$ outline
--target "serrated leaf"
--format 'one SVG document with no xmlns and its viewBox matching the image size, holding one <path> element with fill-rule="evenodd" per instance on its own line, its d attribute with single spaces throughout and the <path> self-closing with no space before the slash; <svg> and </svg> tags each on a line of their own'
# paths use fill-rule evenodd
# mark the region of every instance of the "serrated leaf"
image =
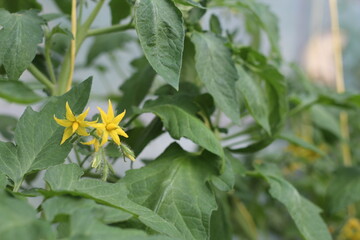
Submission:
<svg viewBox="0 0 360 240">
<path fill-rule="evenodd" d="M 272 165 L 268 165 L 264 166 L 262 165 L 257 168 L 258 173 L 262 175 L 270 185 L 270 195 L 279 201 L 284 204 L 295 223 L 300 232 L 303 236 L 305 240 L 330 240 L 332 239 L 327 227 L 320 215 L 321 209 L 300 195 L 298 191 L 288 182 L 284 179 L 277 172 L 276 166 Z"/>
<path fill-rule="evenodd" d="M 44 221 L 37 218 L 37 213 L 34 208 L 25 201 L 11 197 L 2 190 L 0 192 L 0 232 L 1 240 L 15 240 L 13 239 L 22 240 L 37 240 L 42 239 L 47 240 L 51 240 L 55 239 L 55 235 L 52 231 L 50 223 Z"/>
<path fill-rule="evenodd" d="M 344 209 L 349 205 L 356 202 L 360 201 L 360 167 L 349 167 L 347 168 L 342 168 L 335 172 L 332 176 L 333 176 L 329 184 L 327 191 L 327 199 L 329 199 L 329 206 L 332 212 L 337 212 Z"/>
<path fill-rule="evenodd" d="M 35 0 L 0 0 L 0 8 L 3 8 L 13 13 L 16 12 L 21 11 L 19 10 L 36 9 L 41 10 L 42 8 L 42 6 Z"/>
<path fill-rule="evenodd" d="M 219 141 L 211 130 L 195 116 L 197 109 L 187 95 L 180 95 L 176 97 L 160 97 L 156 100 L 146 102 L 143 109 L 143 112 L 151 112 L 160 117 L 165 127 L 174 139 L 179 139 L 182 137 L 186 137 L 213 153 L 219 156 L 223 156 L 223 151 Z"/>
<path fill-rule="evenodd" d="M 78 166 L 74 164 L 69 164 L 67 165 L 64 164 L 55 166 L 49 168 L 45 174 L 44 180 L 46 181 L 49 186 L 51 191 L 41 191 L 45 196 L 57 194 L 71 194 L 75 196 L 80 196 L 95 200 L 96 202 L 123 210 L 135 216 L 143 223 L 152 229 L 158 232 L 174 238 L 180 238 L 180 234 L 173 224 L 165 220 L 151 210 L 135 203 L 127 198 L 129 192 L 124 183 L 120 181 L 118 183 L 114 184 L 95 179 L 78 179 L 82 174 L 82 169 Z"/>
<path fill-rule="evenodd" d="M 251 78 L 244 70 L 240 65 L 236 65 L 237 70 L 239 77 L 236 86 L 242 94 L 245 100 L 246 106 L 250 113 L 252 115 L 259 125 L 263 127 L 267 132 L 267 133 L 271 134 L 271 131 L 269 121 L 269 116 L 268 107 L 265 100 L 264 93 L 260 85 L 256 80 Z"/>
<path fill-rule="evenodd" d="M 41 97 L 35 93 L 25 84 L 19 81 L 15 81 L 1 80 L 0 78 L 0 98 L 3 98 L 11 102 L 26 104 L 34 103 L 42 99 L 41 98 Z"/>
<path fill-rule="evenodd" d="M 123 179 L 130 190 L 129 198 L 137 203 L 145 206 L 151 209 L 170 222 L 173 222 L 176 227 L 182 234 L 182 239 L 209 239 L 211 213 L 216 209 L 216 205 L 215 198 L 213 193 L 206 183 L 209 178 L 215 172 L 211 162 L 216 160 L 190 154 L 182 150 L 177 144 L 173 144 L 158 158 L 150 163 L 145 167 L 140 169 L 127 171 L 126 175 Z"/>
<path fill-rule="evenodd" d="M 19 120 L 15 132 L 15 140 L 16 144 L 0 142 L 0 170 L 3 172 L 17 184 L 21 183 L 24 176 L 30 172 L 47 168 L 47 167 L 62 163 L 68 155 L 72 147 L 71 143 L 67 142 L 60 146 L 60 142 L 64 128 L 58 125 L 53 118 L 54 114 L 60 118 L 65 115 L 65 102 L 68 101 L 74 113 L 79 114 L 83 109 L 87 103 L 91 86 L 91 79 L 90 79 L 75 87 L 71 91 L 60 97 L 52 97 L 40 112 L 36 112 L 29 107 L 25 111 Z"/>
<path fill-rule="evenodd" d="M 185 31 L 184 29 L 182 15 L 171 0 L 159 0 L 155 1 L 151 0 L 140 0 L 135 2 L 135 25 L 140 41 L 142 47 L 149 62 L 154 69 L 165 81 L 176 89 L 178 90 L 180 73 L 182 61 L 182 55 L 184 44 Z"/>
<path fill-rule="evenodd" d="M 127 0 L 111 0 L 109 4 L 109 5 L 111 12 L 111 22 L 113 25 L 118 23 L 122 20 L 126 18 L 130 15 L 131 11 L 131 9 L 130 5 Z"/>
<path fill-rule="evenodd" d="M 99 220 L 107 224 L 119 222 L 127 220 L 132 217 L 132 215 L 119 209 L 95 203 L 95 201 L 88 199 L 82 199 L 70 197 L 62 196 L 56 196 L 45 201 L 42 205 L 43 212 L 46 219 L 51 222 L 54 221 L 57 216 L 62 215 L 68 215 L 70 216 L 74 214 L 76 210 L 81 209 L 85 209 L 92 210 L 94 217 Z"/>
<path fill-rule="evenodd" d="M 219 108 L 233 121 L 237 124 L 240 120 L 240 111 L 239 102 L 236 90 L 236 82 L 238 78 L 237 72 L 232 59 L 230 51 L 225 45 L 224 41 L 211 33 L 194 33 L 191 38 L 195 46 L 196 52 L 195 58 L 197 71 L 200 79 L 214 99 Z"/>
<path fill-rule="evenodd" d="M 139 106 L 144 99 L 148 93 L 152 85 L 154 79 L 156 75 L 156 73 L 148 62 L 144 56 L 133 61 L 132 60 L 132 64 L 136 69 L 135 73 L 121 85 L 120 89 L 123 93 L 122 97 L 118 104 L 117 108 L 120 112 L 127 108 L 127 114 L 129 117 L 133 113 L 132 106 Z"/>
<path fill-rule="evenodd" d="M 117 49 L 120 49 L 125 46 L 125 44 L 134 39 L 131 35 L 122 32 L 118 32 L 116 33 L 112 33 L 103 35 L 95 36 L 95 40 L 90 47 L 90 49 L 88 52 L 86 65 L 88 66 L 97 58 L 103 54 L 108 53 L 110 53 Z"/>
<path fill-rule="evenodd" d="M 41 25 L 45 22 L 42 18 L 38 16 L 36 11 L 32 10 L 29 10 L 17 13 L 11 14 L 7 11 L 3 9 L 0 9 L 0 24 L 1 28 L 0 33 L 0 66 L 3 65 L 9 79 L 12 80 L 17 80 L 26 69 L 30 65 L 36 54 L 37 45 L 42 42 L 43 32 Z"/>
</svg>

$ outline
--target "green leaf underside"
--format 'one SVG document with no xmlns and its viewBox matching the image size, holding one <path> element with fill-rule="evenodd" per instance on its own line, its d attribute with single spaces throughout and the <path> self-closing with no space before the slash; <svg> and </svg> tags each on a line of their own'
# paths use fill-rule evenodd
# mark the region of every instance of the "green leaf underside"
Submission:
<svg viewBox="0 0 360 240">
<path fill-rule="evenodd" d="M 353 203 L 360 201 L 360 167 L 352 167 L 350 168 L 343 168 L 335 172 L 327 190 L 327 199 L 329 199 L 329 206 L 332 212 L 337 212 L 341 210 L 345 210 L 347 206 Z"/>
<path fill-rule="evenodd" d="M 140 169 L 127 171 L 124 180 L 130 191 L 129 198 L 137 203 L 145 206 L 151 209 L 169 222 L 173 222 L 182 235 L 182 239 L 208 239 L 210 230 L 210 220 L 211 214 L 217 207 L 214 195 L 206 183 L 212 173 L 214 175 L 214 170 L 211 165 L 213 160 L 202 156 L 195 156 L 184 151 L 176 144 L 172 144 L 159 158 L 150 163 L 145 167 Z"/>
<path fill-rule="evenodd" d="M 178 89 L 184 43 L 185 32 L 181 12 L 179 11 L 171 0 L 159 0 L 155 1 L 151 0 L 138 0 L 135 5 L 135 25 L 141 45 L 149 62 L 154 69 L 165 81 L 176 89 Z"/>
<path fill-rule="evenodd" d="M 70 106 L 75 114 L 80 114 L 87 103 L 91 86 L 91 79 L 90 79 L 75 87 L 64 96 L 50 98 L 48 102 L 40 112 L 35 112 L 29 106 L 19 120 L 15 132 L 15 139 L 16 145 L 10 143 L 0 142 L 0 170 L 4 173 L 16 183 L 20 183 L 25 175 L 33 171 L 44 169 L 50 166 L 62 163 L 69 153 L 71 149 L 71 144 L 67 142 L 61 146 L 60 143 L 64 128 L 60 126 L 54 121 L 53 116 L 55 115 L 59 118 L 64 118 L 65 112 L 65 104 L 67 100 Z"/>
<path fill-rule="evenodd" d="M 42 98 L 39 96 L 31 90 L 28 86 L 23 83 L 19 81 L 15 81 L 1 80 L 0 78 L 0 97 L 5 99 L 11 102 L 22 103 L 26 104 L 33 103 L 38 101 Z"/>
<path fill-rule="evenodd" d="M 125 185 L 121 181 L 115 184 L 103 182 L 103 181 L 95 179 L 79 179 L 83 172 L 77 165 L 73 164 L 66 165 L 64 164 L 51 167 L 47 170 L 44 178 L 51 190 L 51 192 L 42 191 L 45 195 L 58 194 L 71 194 L 75 196 L 80 196 L 94 200 L 105 205 L 113 207 L 129 213 L 138 218 L 143 223 L 152 229 L 158 232 L 169 236 L 175 239 L 180 237 L 181 235 L 173 225 L 173 224 L 165 220 L 151 210 L 132 201 L 127 198 L 128 191 Z"/>
<path fill-rule="evenodd" d="M 260 125 L 270 134 L 271 132 L 269 121 L 269 115 L 267 103 L 264 96 L 265 94 L 258 83 L 257 83 L 255 79 L 251 79 L 250 77 L 239 64 L 236 66 L 239 77 L 237 83 L 237 87 L 241 93 L 245 100 L 246 106 L 249 111 L 254 118 L 258 123 Z"/>
<path fill-rule="evenodd" d="M 258 167 L 258 171 L 266 180 L 270 185 L 270 195 L 279 201 L 284 204 L 295 223 L 300 232 L 306 240 L 330 240 L 332 239 L 327 227 L 320 215 L 321 209 L 300 195 L 296 189 L 288 182 L 280 176 L 277 172 L 277 168 L 273 165 L 267 165 Z"/>
<path fill-rule="evenodd" d="M 146 102 L 143 109 L 143 112 L 151 112 L 155 114 L 160 117 L 165 127 L 169 132 L 171 136 L 175 139 L 180 139 L 181 137 L 185 137 L 189 139 L 203 147 L 209 151 L 219 156 L 223 156 L 223 151 L 221 146 L 218 140 L 212 131 L 202 122 L 194 115 L 189 111 L 189 105 L 194 105 L 189 100 L 187 96 L 181 96 L 176 98 L 174 97 L 161 97 L 156 100 Z"/>
<path fill-rule="evenodd" d="M 202 81 L 209 92 L 213 97 L 219 108 L 235 123 L 239 123 L 240 119 L 240 113 L 239 100 L 236 89 L 236 82 L 238 79 L 238 75 L 236 69 L 232 60 L 230 50 L 226 48 L 222 39 L 217 37 L 211 33 L 194 33 L 191 38 L 196 50 L 195 58 L 197 71 L 200 79 Z"/>
<path fill-rule="evenodd" d="M 3 9 L 0 9 L 0 26 L 2 26 L 0 33 L 0 66 L 3 65 L 9 79 L 13 80 L 17 80 L 30 64 L 34 58 L 36 53 L 37 45 L 42 42 L 43 32 L 41 26 L 44 22 L 44 20 L 38 16 L 36 11 L 30 10 L 12 14 Z"/>
<path fill-rule="evenodd" d="M 103 205 L 98 204 L 94 201 L 89 199 L 80 199 L 71 197 L 59 196 L 51 198 L 44 203 L 42 205 L 46 219 L 51 222 L 57 217 L 55 216 L 64 215 L 70 215 L 74 214 L 76 210 L 83 209 L 90 210 L 94 212 L 94 217 L 98 219 L 107 224 L 125 221 L 131 218 L 132 214 L 122 211 L 122 210 Z"/>
<path fill-rule="evenodd" d="M 50 240 L 55 239 L 55 235 L 52 231 L 50 224 L 44 221 L 37 219 L 35 210 L 29 204 L 22 200 L 10 197 L 5 192 L 1 190 L 0 193 L 0 235 L 2 240 L 12 240 L 16 239 L 23 240 L 21 239 L 32 240 L 40 240 L 38 239 Z"/>
<path fill-rule="evenodd" d="M 66 239 L 73 240 L 85 239 L 88 240 L 97 240 L 101 239 L 112 240 L 126 240 L 130 239 L 143 240 L 170 240 L 170 238 L 163 236 L 159 236 L 155 235 L 153 236 L 149 236 L 144 232 L 139 230 L 131 229 L 123 229 L 116 227 L 107 226 L 95 218 L 94 213 L 89 209 L 79 209 L 74 212 L 70 217 L 70 236 Z"/>
</svg>

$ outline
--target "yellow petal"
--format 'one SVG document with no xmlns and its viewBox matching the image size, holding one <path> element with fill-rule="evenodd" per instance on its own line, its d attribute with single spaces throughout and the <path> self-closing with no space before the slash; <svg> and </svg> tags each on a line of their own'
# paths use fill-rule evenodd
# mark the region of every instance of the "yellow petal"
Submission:
<svg viewBox="0 0 360 240">
<path fill-rule="evenodd" d="M 117 145 L 120 145 L 120 139 L 116 131 L 117 130 L 112 130 L 114 131 L 110 131 L 109 134 L 110 136 L 114 141 Z"/>
<path fill-rule="evenodd" d="M 73 128 L 69 127 L 65 129 L 64 132 L 62 139 L 60 144 L 62 144 L 69 138 L 73 135 L 72 129 Z"/>
<path fill-rule="evenodd" d="M 100 107 L 98 107 L 99 113 L 100 111 L 101 118 L 103 123 L 107 123 L 108 122 L 107 115 Z"/>
<path fill-rule="evenodd" d="M 87 108 L 87 110 L 79 115 L 79 116 L 76 117 L 77 121 L 80 122 L 84 121 L 84 120 L 86 117 L 90 109 L 91 108 Z"/>
<path fill-rule="evenodd" d="M 120 122 L 123 118 L 126 113 L 126 110 L 123 111 L 123 112 L 115 117 L 113 121 L 114 124 L 119 125 Z"/>
<path fill-rule="evenodd" d="M 86 145 L 91 145 L 95 143 L 96 139 L 95 138 L 87 142 L 81 142 L 81 144 Z"/>
<path fill-rule="evenodd" d="M 100 144 L 98 140 L 96 138 L 94 144 L 95 151 L 96 153 L 99 149 L 99 144 Z"/>
<path fill-rule="evenodd" d="M 82 136 L 89 136 L 90 135 L 86 130 L 84 127 L 79 127 L 76 132 L 77 133 Z"/>
<path fill-rule="evenodd" d="M 59 119 L 55 117 L 55 114 L 54 116 L 54 120 L 60 125 L 64 127 L 68 127 L 72 126 L 72 122 L 64 119 Z"/>
<path fill-rule="evenodd" d="M 83 121 L 79 123 L 81 127 L 93 127 L 96 128 L 93 126 L 96 126 L 95 123 L 96 125 L 98 120 L 95 121 L 89 121 L 91 122 L 87 121 Z"/>
<path fill-rule="evenodd" d="M 75 121 L 76 120 L 74 115 L 67 101 L 66 103 L 66 119 L 71 121 Z"/>
<path fill-rule="evenodd" d="M 104 131 L 102 137 L 101 146 L 103 146 L 108 140 L 108 135 L 109 135 L 107 131 Z"/>
<path fill-rule="evenodd" d="M 122 136 L 128 138 L 128 136 L 124 130 L 119 127 L 120 128 L 116 129 L 116 132 L 117 134 Z"/>
<path fill-rule="evenodd" d="M 74 133 L 78 130 L 79 126 L 79 123 L 75 121 L 74 123 L 73 121 L 72 128 L 72 133 Z"/>
<path fill-rule="evenodd" d="M 114 113 L 111 101 L 110 100 L 109 98 L 108 103 L 108 110 L 107 117 L 108 121 L 112 121 L 114 117 Z"/>
</svg>

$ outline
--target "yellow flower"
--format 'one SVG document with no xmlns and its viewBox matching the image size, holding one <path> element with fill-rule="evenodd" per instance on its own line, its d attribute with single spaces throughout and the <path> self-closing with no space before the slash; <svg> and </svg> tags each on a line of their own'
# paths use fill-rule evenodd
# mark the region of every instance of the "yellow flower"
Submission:
<svg viewBox="0 0 360 240">
<path fill-rule="evenodd" d="M 94 145 L 95 152 L 98 152 L 100 144 L 99 140 L 95 137 L 93 139 L 87 142 L 81 142 L 82 144 L 87 145 Z M 98 129 L 97 128 L 96 132 L 99 137 L 101 135 L 101 131 Z M 93 126 L 93 125 L 94 124 L 90 125 Z"/>
<path fill-rule="evenodd" d="M 109 99 L 108 104 L 108 111 L 106 114 L 99 106 L 98 109 L 100 112 L 102 123 L 98 123 L 91 126 L 97 128 L 97 130 L 101 131 L 101 146 L 105 144 L 108 141 L 109 135 L 117 145 L 121 145 L 119 135 L 128 138 L 128 136 L 125 132 L 119 125 L 120 122 L 123 118 L 126 112 L 126 110 L 125 110 L 120 114 L 115 117 L 111 102 Z"/>
<path fill-rule="evenodd" d="M 77 116 L 74 115 L 67 101 L 66 103 L 66 119 L 58 119 L 54 114 L 54 118 L 57 123 L 62 126 L 65 127 L 64 133 L 60 144 L 62 144 L 75 133 L 76 133 L 82 136 L 89 136 L 89 132 L 88 134 L 85 128 L 96 122 L 89 122 L 85 121 L 85 117 L 86 117 L 89 111 L 89 107 L 85 112 Z"/>
</svg>

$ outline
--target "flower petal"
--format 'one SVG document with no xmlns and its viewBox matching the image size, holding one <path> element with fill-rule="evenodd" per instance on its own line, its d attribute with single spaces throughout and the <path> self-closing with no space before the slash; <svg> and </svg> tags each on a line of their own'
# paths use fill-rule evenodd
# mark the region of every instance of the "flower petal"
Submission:
<svg viewBox="0 0 360 240">
<path fill-rule="evenodd" d="M 60 125 L 64 127 L 68 127 L 72 126 L 72 122 L 68 120 L 64 119 L 59 119 L 55 117 L 55 114 L 54 116 L 54 120 Z"/>
<path fill-rule="evenodd" d="M 72 129 L 73 128 L 69 127 L 65 129 L 64 132 L 60 145 L 62 144 L 69 138 L 73 135 Z"/>
<path fill-rule="evenodd" d="M 124 130 L 119 127 L 119 128 L 116 129 L 116 132 L 117 134 L 122 136 L 128 138 L 128 136 Z"/>
<path fill-rule="evenodd" d="M 86 145 L 91 145 L 95 143 L 96 139 L 96 138 L 93 139 L 87 142 L 81 142 L 81 144 Z"/>
<path fill-rule="evenodd" d="M 74 123 L 73 121 L 72 128 L 72 132 L 74 133 L 78 130 L 79 126 L 79 123 L 75 121 Z"/>
<path fill-rule="evenodd" d="M 112 138 L 117 145 L 120 145 L 120 139 L 118 135 L 116 130 L 113 130 L 109 132 L 110 137 Z"/>
<path fill-rule="evenodd" d="M 89 136 L 90 135 L 86 130 L 84 127 L 79 127 L 76 132 L 78 134 L 82 136 Z"/>
<path fill-rule="evenodd" d="M 120 122 L 123 118 L 126 113 L 126 110 L 123 111 L 123 112 L 115 117 L 113 121 L 114 124 L 119 125 Z"/>
<path fill-rule="evenodd" d="M 80 122 L 84 121 L 90 109 L 91 108 L 87 108 L 85 112 L 82 113 L 76 117 L 77 121 Z"/>
<path fill-rule="evenodd" d="M 111 101 L 110 100 L 109 98 L 108 103 L 108 109 L 107 118 L 109 122 L 113 120 L 114 118 L 114 113 Z"/>
<path fill-rule="evenodd" d="M 107 123 L 108 121 L 107 114 L 99 107 L 98 106 L 99 113 L 100 111 L 101 118 L 103 123 Z"/>
<path fill-rule="evenodd" d="M 74 115 L 67 101 L 66 103 L 66 119 L 70 121 L 74 121 L 76 120 Z"/>
<path fill-rule="evenodd" d="M 103 131 L 102 139 L 101 144 L 102 147 L 108 140 L 108 135 L 109 135 L 107 131 Z"/>
</svg>

